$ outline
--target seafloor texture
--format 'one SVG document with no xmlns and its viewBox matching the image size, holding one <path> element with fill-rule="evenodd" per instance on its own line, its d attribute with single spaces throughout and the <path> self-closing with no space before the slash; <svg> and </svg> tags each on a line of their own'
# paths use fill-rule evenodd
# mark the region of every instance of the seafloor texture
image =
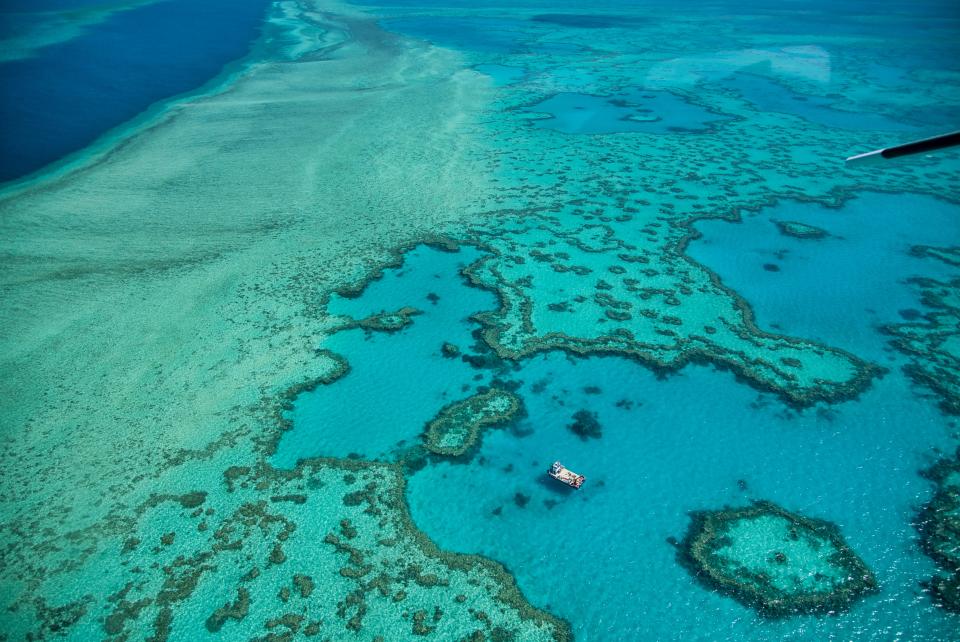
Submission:
<svg viewBox="0 0 960 642">
<path fill-rule="evenodd" d="M 925 586 L 938 570 L 915 540 L 916 507 L 929 502 L 931 453 L 957 446 L 960 162 L 956 153 L 908 159 L 877 169 L 846 169 L 842 157 L 951 128 L 960 112 L 959 24 L 946 5 L 838 4 L 793 9 L 736 4 L 678 9 L 662 5 L 531 3 L 504 8 L 398 2 L 361 11 L 324 0 L 275 2 L 265 32 L 238 72 L 154 111 L 62 165 L 0 194 L 2 466 L 0 558 L 1 637 L 91 639 L 568 639 L 950 639 L 959 622 Z M 716 511 L 760 497 L 831 523 L 829 541 L 871 570 L 870 581 L 844 595 L 842 612 L 771 619 L 693 580 L 667 539 L 685 531 L 690 511 Z M 544 478 L 543 469 L 558 458 L 589 480 L 579 492 Z M 832 578 L 836 569 L 813 554 L 815 538 L 789 550 Z"/>
</svg>

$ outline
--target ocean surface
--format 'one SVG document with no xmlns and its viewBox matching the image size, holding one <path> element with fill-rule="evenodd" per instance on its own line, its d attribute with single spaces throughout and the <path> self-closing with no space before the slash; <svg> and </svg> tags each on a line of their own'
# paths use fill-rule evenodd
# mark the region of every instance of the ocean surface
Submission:
<svg viewBox="0 0 960 642">
<path fill-rule="evenodd" d="M 1 10 L 0 182 L 31 176 L 22 196 L 0 195 L 9 326 L 24 333 L 3 365 L 12 392 L 34 390 L 39 410 L 5 398 L 2 463 L 33 482 L 3 485 L 5 572 L 0 585 L 10 638 L 244 639 L 286 632 L 290 639 L 353 639 L 626 640 L 959 640 L 960 616 L 935 600 L 925 582 L 952 569 L 924 553 L 916 520 L 937 489 L 922 473 L 960 446 L 957 403 L 960 362 L 960 154 L 950 151 L 857 169 L 842 163 L 850 155 L 956 129 L 960 120 L 960 13 L 952 2 L 630 2 L 401 0 L 358 3 L 160 0 L 111 6 L 54 1 L 6 3 Z M 682 550 L 695 513 L 745 507 L 762 500 L 833 527 L 876 577 L 878 589 L 842 607 L 774 618 L 738 594 L 697 578 Z M 481 429 L 461 456 L 431 452 L 427 427 L 453 405 L 492 388 L 514 394 L 523 410 Z M 22 491 L 57 475 L 38 461 L 65 434 L 93 452 L 52 457 L 91 489 L 58 518 L 54 503 L 34 510 Z M 103 351 L 104 373 L 38 389 L 56 366 L 24 366 L 61 350 L 77 365 Z M 216 79 L 224 84 L 152 132 L 130 124 Z M 87 146 L 110 131 L 124 131 L 116 165 L 84 170 Z M 545 476 L 556 459 L 587 478 L 577 492 Z M 43 173 L 67 157 L 82 169 L 63 178 Z M 577 433 L 583 416 L 594 418 L 594 433 Z"/>
<path fill-rule="evenodd" d="M 873 231 L 869 242 L 843 238 L 836 248 L 792 253 L 780 278 L 786 283 L 757 307 L 758 318 L 784 331 L 852 349 L 891 368 L 891 373 L 859 400 L 797 412 L 711 367 L 691 366 L 663 379 L 632 361 L 614 357 L 572 358 L 556 352 L 528 359 L 506 376 L 524 400 L 527 416 L 507 429 L 488 431 L 472 461 L 432 464 L 412 475 L 407 493 L 414 521 L 445 549 L 486 555 L 505 562 L 531 600 L 572 621 L 577 639 L 889 639 L 952 640 L 956 621 L 924 601 L 916 581 L 934 568 L 912 542 L 914 513 L 930 489 L 916 472 L 929 464 L 934 449 L 950 450 L 956 425 L 919 394 L 897 369 L 902 363 L 871 325 L 896 321 L 902 306 L 923 308 L 918 296 L 900 283 L 916 269 L 908 261 L 871 264 L 871 253 L 906 240 L 897 225 L 865 225 Z M 330 310 L 357 318 L 410 305 L 423 310 L 412 326 L 396 335 L 371 334 L 359 329 L 339 333 L 328 345 L 354 366 L 344 379 L 301 397 L 292 414 L 294 429 L 281 443 L 273 464 L 290 468 L 298 458 L 322 455 L 391 461 L 414 443 L 437 409 L 491 382 L 491 374 L 443 356 L 442 344 L 472 345 L 470 314 L 495 307 L 494 297 L 467 284 L 458 272 L 477 256 L 470 248 L 454 254 L 421 247 L 408 254 L 404 266 L 370 285 L 361 298 L 333 300 Z M 703 590 L 677 562 L 667 538 L 683 536 L 690 510 L 747 503 L 752 499 L 771 499 L 791 509 L 839 523 L 855 548 L 883 579 L 884 592 L 841 616 L 765 621 L 736 603 Z M 778 234 L 763 236 L 771 215 L 820 224 L 823 211 L 787 206 L 762 212 L 740 226 L 716 221 L 690 252 L 733 284 L 744 281 L 747 296 L 754 289 L 772 290 L 756 277 L 759 263 L 789 244 Z M 864 266 L 856 277 L 871 281 L 842 303 L 848 314 L 821 314 L 812 318 L 781 312 L 812 300 L 831 302 L 848 297 L 847 281 L 822 279 L 819 267 L 836 261 Z M 544 477 L 544 469 L 558 456 L 589 478 L 583 491 L 573 492 Z M 603 429 L 600 439 L 583 441 L 567 428 L 582 408 L 597 414 Z M 903 204 L 933 225 L 946 210 L 935 201 L 903 199 Z M 832 233 L 855 228 L 858 200 L 849 211 L 830 213 Z"/>
<path fill-rule="evenodd" d="M 157 0 L 113 7 L 82 28 L 83 14 L 103 7 L 103 3 L 82 0 L 75 2 L 4 3 L 0 11 L 0 48 L 11 47 L 11 39 L 61 21 L 61 29 L 78 28 L 76 37 L 23 52 L 21 57 L 0 59 L 0 124 L 0 182 L 22 177 L 87 146 L 109 130 L 139 115 L 156 102 L 195 89 L 215 77 L 227 64 L 244 56 L 258 35 L 270 3 L 265 0 L 219 1 Z"/>
<path fill-rule="evenodd" d="M 930 196 L 865 192 L 836 207 L 786 200 L 743 215 L 743 222 L 701 220 L 686 253 L 749 302 L 760 328 L 839 347 L 890 370 L 858 399 L 796 411 L 725 372 L 698 364 L 661 377 L 633 361 L 616 357 L 577 358 L 557 351 L 521 360 L 501 376 L 522 396 L 527 415 L 507 429 L 489 431 L 469 462 L 435 462 L 411 475 L 407 496 L 415 522 L 444 549 L 487 555 L 506 564 L 530 600 L 571 621 L 576 639 L 805 639 L 956 639 L 959 621 L 926 602 L 917 582 L 934 569 L 916 545 L 912 521 L 930 489 L 916 473 L 956 443 L 956 424 L 901 372 L 906 359 L 891 347 L 880 327 L 917 318 L 927 312 L 913 278 L 956 279 L 957 267 L 910 256 L 913 245 L 951 245 L 960 240 L 960 209 Z M 794 87 L 773 61 L 697 60 L 692 67 L 719 90 L 745 100 L 746 112 L 711 110 L 708 97 L 692 104 L 675 93 L 605 82 L 604 53 L 620 48 L 624 30 L 649 28 L 643 5 L 606 3 L 598 14 L 564 13 L 513 20 L 506 11 L 477 16 L 460 4 L 389 3 L 415 14 L 385 21 L 386 28 L 477 55 L 477 70 L 516 92 L 550 85 L 548 98 L 521 107 L 538 116 L 531 125 L 574 135 L 644 133 L 706 136 L 714 123 L 759 112 L 793 115 L 792 127 L 818 126 L 854 132 L 885 132 L 893 140 L 945 131 L 960 115 L 956 92 L 950 104 L 893 113 L 882 92 L 911 86 L 910 66 L 951 66 L 934 38 L 906 54 L 870 49 L 869 68 L 860 68 L 837 43 L 895 36 L 883 19 L 862 35 L 842 14 L 857 7 L 843 2 L 815 15 L 777 18 L 779 5 L 683 6 L 677 14 L 715 11 L 720 21 L 739 13 L 752 41 L 825 47 L 808 62 L 799 59 L 796 75 L 827 67 L 816 94 Z M 406 256 L 404 266 L 370 285 L 360 299 L 334 299 L 329 310 L 356 318 L 412 305 L 425 311 L 396 336 L 345 331 L 326 344 L 355 367 L 343 380 L 300 397 L 291 416 L 295 429 L 281 441 L 274 464 L 291 467 L 298 458 L 323 455 L 392 461 L 403 456 L 439 407 L 490 385 L 493 375 L 442 355 L 441 344 L 472 345 L 473 314 L 498 307 L 493 296 L 470 286 L 459 272 L 477 257 L 471 247 L 451 255 L 422 247 Z M 706 592 L 678 563 L 669 537 L 683 538 L 690 511 L 744 504 L 761 498 L 838 524 L 852 546 L 879 575 L 883 590 L 842 615 L 766 621 L 735 601 Z M 589 478 L 584 490 L 575 494 L 546 478 L 542 470 L 558 458 Z M 596 413 L 604 432 L 599 440 L 581 440 L 568 427 L 579 409 Z M 827 231 L 823 240 L 794 239 L 778 232 L 775 220 L 798 221 Z M 548 54 L 560 50 L 576 61 L 568 79 L 554 70 Z M 790 135 L 772 136 L 759 127 L 749 144 L 790 147 Z M 944 5 L 945 28 L 956 29 L 958 16 Z M 897 26 L 896 37 L 909 42 L 923 37 Z M 619 70 L 635 84 L 643 66 Z M 601 252 L 589 268 L 602 271 L 609 256 Z M 706 31 L 699 47 L 713 47 L 718 37 Z M 860 99 L 841 108 L 836 103 L 852 93 Z M 582 5 L 562 5 L 563 10 L 585 12 Z M 823 149 L 841 158 L 844 148 Z"/>
</svg>

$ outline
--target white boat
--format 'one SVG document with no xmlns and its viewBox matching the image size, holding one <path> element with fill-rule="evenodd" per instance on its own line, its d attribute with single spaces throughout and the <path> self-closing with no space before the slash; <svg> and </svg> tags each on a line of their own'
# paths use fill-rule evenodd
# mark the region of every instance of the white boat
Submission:
<svg viewBox="0 0 960 642">
<path fill-rule="evenodd" d="M 575 489 L 579 489 L 585 480 L 585 477 L 574 472 L 563 466 L 561 462 L 556 461 L 547 472 L 549 476 Z"/>
</svg>

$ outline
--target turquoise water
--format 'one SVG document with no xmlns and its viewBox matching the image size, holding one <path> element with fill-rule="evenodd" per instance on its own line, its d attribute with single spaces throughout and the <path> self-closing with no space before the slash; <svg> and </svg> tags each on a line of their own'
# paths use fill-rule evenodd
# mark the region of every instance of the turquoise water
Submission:
<svg viewBox="0 0 960 642">
<path fill-rule="evenodd" d="M 929 310 L 923 305 L 918 287 L 908 279 L 922 277 L 945 280 L 958 275 L 956 267 L 910 255 L 912 246 L 941 244 L 943 240 L 960 238 L 960 220 L 954 205 L 925 196 L 864 193 L 839 209 L 787 201 L 766 209 L 735 224 L 722 221 L 699 221 L 695 228 L 705 236 L 689 245 L 688 254 L 717 272 L 724 282 L 754 304 L 757 320 L 762 327 L 810 338 L 843 348 L 889 367 L 898 360 L 883 335 L 875 331 L 883 325 L 915 320 Z M 773 221 L 796 221 L 822 229 L 829 235 L 820 240 L 800 239 L 781 234 Z"/>
<path fill-rule="evenodd" d="M 525 70 L 521 68 L 492 64 L 482 64 L 474 67 L 479 72 L 491 77 L 498 86 L 502 86 L 509 85 L 521 80 L 525 75 Z"/>
<path fill-rule="evenodd" d="M 550 118 L 536 121 L 537 126 L 553 129 L 567 133 L 598 134 L 633 132 L 666 133 L 696 132 L 705 130 L 710 122 L 721 118 L 668 92 L 635 91 L 613 96 L 599 96 L 570 93 L 560 93 L 529 108 L 531 112 L 548 114 Z"/>
<path fill-rule="evenodd" d="M 570 4 L 563 15 L 542 11 L 522 21 L 496 10 L 471 16 L 454 5 L 397 2 L 384 9 L 386 28 L 464 51 L 498 88 L 507 111 L 521 120 L 502 140 L 522 145 L 531 130 L 549 131 L 534 143 L 541 165 L 511 166 L 512 177 L 544 186 L 554 173 L 568 203 L 513 244 L 503 242 L 497 227 L 513 231 L 513 222 L 487 224 L 484 238 L 504 254 L 532 247 L 560 253 L 583 221 L 575 206 L 595 213 L 613 237 L 642 250 L 659 232 L 616 219 L 633 195 L 619 178 L 635 162 L 635 181 L 655 181 L 643 169 L 652 145 L 674 154 L 670 188 L 648 189 L 643 197 L 662 204 L 680 181 L 692 194 L 710 194 L 716 182 L 743 221 L 699 220 L 684 251 L 750 305 L 758 328 L 839 348 L 882 368 L 882 375 L 853 400 L 798 409 L 710 364 L 654 371 L 635 360 L 614 356 L 581 358 L 559 351 L 523 357 L 495 376 L 523 398 L 526 415 L 506 428 L 486 430 L 476 455 L 460 462 L 435 459 L 410 476 L 407 496 L 414 519 L 441 547 L 504 561 L 531 602 L 569 620 L 577 639 L 791 639 L 956 640 L 957 619 L 930 604 L 919 585 L 935 568 L 916 546 L 912 520 L 931 489 L 917 472 L 956 444 L 956 419 L 940 413 L 931 391 L 916 385 L 901 371 L 908 358 L 891 347 L 883 326 L 919 320 L 929 311 L 915 277 L 946 281 L 960 274 L 948 263 L 910 254 L 912 246 L 954 246 L 960 239 L 960 210 L 953 199 L 905 193 L 878 176 L 876 192 L 853 179 L 838 206 L 826 184 L 842 170 L 818 154 L 843 155 L 843 141 L 889 136 L 891 140 L 949 129 L 960 105 L 957 87 L 934 89 L 911 72 L 912 66 L 950 68 L 938 36 L 932 49 L 854 50 L 858 4 L 777 19 L 778 6 L 698 8 L 661 31 L 681 33 L 683 44 L 651 46 L 645 36 L 662 8 L 609 3 L 588 16 Z M 299 398 L 291 415 L 294 430 L 282 440 L 274 463 L 290 466 L 298 457 L 346 453 L 389 460 L 402 457 L 440 406 L 489 385 L 491 375 L 444 358 L 438 348 L 445 341 L 471 346 L 472 315 L 499 305 L 457 272 L 477 251 L 464 249 L 459 258 L 420 247 L 355 301 L 333 300 L 330 309 L 359 318 L 378 310 L 422 305 L 428 290 L 443 291 L 440 301 L 397 335 L 339 334 L 327 345 L 359 367 L 343 380 Z M 765 620 L 743 605 L 693 582 L 667 539 L 684 536 L 691 511 L 745 505 L 752 499 L 768 499 L 792 511 L 833 522 L 877 576 L 881 590 L 839 615 Z M 734 165 L 751 178 L 741 182 L 717 156 L 699 164 L 693 147 L 738 120 L 749 137 L 726 143 Z M 576 255 L 578 270 L 610 278 L 611 245 L 590 237 L 594 250 Z M 588 478 L 583 491 L 571 492 L 543 476 L 544 468 L 557 458 Z M 725 11 L 737 16 L 731 38 L 683 32 Z M 596 413 L 603 436 L 583 440 L 568 428 L 579 410 Z M 529 289 L 533 301 L 591 295 L 558 282 Z M 578 336 L 597 322 L 561 307 L 554 325 Z M 775 222 L 799 222 L 825 231 L 822 239 L 783 235 Z M 780 185 L 795 198 L 758 198 L 749 184 Z M 576 148 L 578 137 L 549 138 L 569 134 L 598 136 L 589 151 Z M 931 169 L 933 181 L 955 176 L 956 165 Z M 885 21 L 869 37 L 888 37 L 895 28 Z M 894 94 L 923 85 L 912 103 Z M 689 212 L 693 219 L 711 213 L 702 201 Z M 751 162 L 737 153 L 736 144 L 753 146 Z M 932 28 L 955 34 L 956 21 Z M 822 139 L 799 142 L 813 127 Z M 692 162 L 700 175 L 682 183 Z M 534 312 L 531 324 L 544 323 L 546 313 Z M 723 142 L 706 153 L 723 153 Z"/>
<path fill-rule="evenodd" d="M 477 456 L 467 464 L 435 462 L 412 476 L 407 494 L 415 522 L 445 549 L 486 554 L 507 564 L 531 601 L 571 620 L 578 639 L 768 639 L 772 637 L 818 640 L 828 636 L 887 639 L 898 630 L 915 640 L 949 640 L 956 624 L 922 599 L 917 584 L 933 566 L 911 543 L 914 510 L 930 491 L 916 471 L 930 461 L 931 447 L 949 448 L 953 423 L 908 385 L 891 354 L 884 361 L 893 371 L 858 401 L 795 412 L 770 395 L 749 390 L 729 374 L 706 367 L 689 367 L 663 380 L 636 363 L 618 358 L 573 359 L 553 353 L 528 360 L 504 378 L 517 383 L 528 415 L 511 429 L 487 430 Z M 397 335 L 364 336 L 359 330 L 339 334 L 336 349 L 359 368 L 337 383 L 300 398 L 292 415 L 295 426 L 273 461 L 289 465 L 294 448 L 300 456 L 355 453 L 388 458 L 389 445 L 414 441 L 431 415 L 456 391 L 486 383 L 443 363 L 438 347 L 445 341 L 469 336 L 468 315 L 494 303 L 459 277 L 456 268 L 474 252 L 459 257 L 423 248 L 410 254 L 403 268 L 373 283 L 361 299 L 348 301 L 352 313 L 365 316 L 384 300 L 389 308 L 421 304 L 430 292 L 441 293 L 440 301 Z M 677 564 L 667 538 L 683 536 L 690 510 L 747 502 L 757 497 L 840 524 L 847 539 L 878 575 L 884 591 L 840 617 L 765 622 L 734 601 L 706 592 Z M 542 470 L 557 457 L 589 478 L 584 491 L 573 492 L 545 478 Z M 848 335 L 835 317 L 821 316 L 816 323 L 783 323 L 788 331 L 813 330 L 841 346 Z M 580 408 L 596 412 L 603 429 L 601 439 L 583 441 L 566 427 Z M 858 302 L 892 317 L 891 305 L 920 305 L 915 296 L 890 301 L 880 287 L 863 293 Z M 405 374 L 419 373 L 415 392 L 400 380 L 392 362 L 402 352 Z M 903 276 L 901 264 L 894 263 L 875 279 L 895 286 Z M 371 342 L 383 342 L 381 368 L 366 368 Z M 752 265 L 722 270 L 708 261 L 723 277 L 748 279 Z M 843 288 L 821 280 L 816 290 L 827 299 L 842 297 Z M 897 227 L 880 226 L 880 240 L 897 245 Z M 762 319 L 784 304 L 775 297 L 756 311 Z M 691 247 L 721 245 L 722 230 Z M 326 418 L 349 412 L 354 418 L 335 425 Z M 394 388 L 413 397 L 391 405 Z M 878 334 L 863 341 L 862 347 L 883 343 Z M 833 211 L 833 217 L 856 216 L 856 201 L 851 212 Z M 783 238 L 777 235 L 768 251 L 778 250 Z M 377 425 L 374 439 L 362 423 Z M 788 206 L 774 213 L 798 215 Z M 777 288 L 785 300 L 793 293 Z M 819 258 L 832 255 L 825 245 Z"/>
<path fill-rule="evenodd" d="M 866 131 L 876 130 L 909 131 L 917 127 L 906 122 L 885 117 L 883 115 L 860 111 L 849 111 L 832 108 L 833 99 L 827 97 L 809 96 L 789 89 L 768 78 L 747 73 L 737 73 L 731 78 L 725 80 L 724 85 L 738 93 L 760 110 L 795 115 L 809 122 L 829 127 Z"/>
<path fill-rule="evenodd" d="M 10 638 L 251 639 L 266 635 L 321 639 L 460 639 L 482 629 L 485 639 L 564 639 L 562 617 L 576 640 L 959 640 L 960 616 L 936 605 L 922 583 L 941 570 L 919 547 L 916 517 L 934 489 L 920 473 L 960 445 L 955 389 L 927 379 L 960 380 L 960 153 L 913 157 L 863 171 L 843 165 L 845 155 L 953 129 L 960 120 L 960 18 L 952 2 L 698 2 L 525 0 L 507 5 L 450 0 L 387 0 L 356 3 L 368 16 L 318 0 L 101 4 L 16 0 L 0 11 L 3 42 L 69 14 L 70 27 L 0 60 L 0 181 L 21 177 L 78 152 L 84 170 L 43 181 L 0 203 L 11 218 L 3 284 L 18 308 L 9 315 L 27 338 L 4 374 L 40 408 L 4 414 L 3 460 L 17 481 L 4 483 L 0 586 L 0 641 Z M 755 499 L 832 524 L 875 575 L 880 589 L 839 612 L 772 619 L 694 577 L 677 552 L 695 512 L 747 506 Z M 495 387 L 521 399 L 522 411 L 483 431 L 462 456 L 426 454 L 424 429 L 445 407 Z M 98 161 L 83 166 L 84 146 L 162 101 L 222 78 L 218 97 L 196 96 Z M 579 492 L 557 484 L 544 471 L 556 459 L 587 478 Z M 224 64 L 250 55 L 246 78 L 224 78 Z M 401 311 L 410 323 L 386 330 L 370 320 Z M 86 364 L 73 388 L 62 365 Z M 573 429 L 586 416 L 597 423 L 591 435 Z M 146 267 L 120 265 L 139 251 Z"/>
<path fill-rule="evenodd" d="M 514 52 L 521 47 L 525 39 L 524 29 L 527 25 L 523 21 L 506 18 L 481 18 L 431 16 L 427 17 L 392 18 L 381 22 L 386 29 L 411 35 L 446 47 L 475 50 L 493 54 Z"/>
<path fill-rule="evenodd" d="M 422 428 L 441 406 L 468 395 L 470 390 L 489 382 L 489 378 L 460 359 L 445 358 L 440 350 L 445 341 L 466 349 L 473 341 L 469 314 L 495 306 L 492 294 L 463 286 L 455 275 L 477 255 L 469 249 L 453 254 L 421 247 L 407 255 L 405 266 L 372 283 L 360 299 L 335 297 L 328 307 L 333 312 L 361 319 L 373 314 L 411 306 L 421 310 L 410 328 L 394 334 L 356 329 L 336 334 L 325 347 L 347 357 L 352 370 L 334 385 L 320 387 L 310 395 L 311 403 L 297 405 L 291 417 L 296 428 L 280 442 L 274 460 L 277 466 L 292 467 L 299 458 L 316 456 L 353 457 L 387 461 L 395 459 L 395 452 L 418 443 Z"/>
</svg>

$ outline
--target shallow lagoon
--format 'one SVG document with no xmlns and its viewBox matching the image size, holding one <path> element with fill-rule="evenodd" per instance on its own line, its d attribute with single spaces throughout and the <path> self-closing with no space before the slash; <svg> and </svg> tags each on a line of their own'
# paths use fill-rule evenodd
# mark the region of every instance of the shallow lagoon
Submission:
<svg viewBox="0 0 960 642">
<path fill-rule="evenodd" d="M 559 93 L 530 107 L 529 111 L 535 114 L 544 114 L 548 117 L 534 121 L 537 126 L 556 130 L 566 133 L 589 134 L 604 134 L 634 132 L 659 133 L 676 133 L 705 131 L 710 123 L 724 118 L 669 92 L 636 90 L 613 96 L 602 96 L 574 93 Z"/>
<path fill-rule="evenodd" d="M 930 401 L 915 393 L 898 369 L 899 358 L 887 355 L 892 371 L 856 401 L 798 412 L 737 382 L 732 375 L 703 366 L 689 367 L 663 380 L 636 362 L 618 358 L 576 359 L 556 352 L 525 360 L 503 379 L 517 383 L 528 415 L 508 428 L 486 430 L 479 451 L 467 463 L 436 461 L 412 475 L 407 494 L 414 519 L 442 548 L 486 554 L 507 564 L 532 602 L 571 620 L 579 640 L 642 636 L 702 639 L 768 639 L 771 635 L 814 640 L 830 635 L 885 639 L 894 631 L 907 631 L 912 639 L 944 639 L 952 623 L 921 597 L 918 584 L 933 567 L 913 544 L 913 511 L 929 495 L 929 486 L 916 472 L 931 461 L 931 447 L 949 448 L 951 425 Z M 302 456 L 325 455 L 325 447 L 383 457 L 390 442 L 409 447 L 439 406 L 489 381 L 483 370 L 464 369 L 439 355 L 444 341 L 465 342 L 469 336 L 468 316 L 494 303 L 486 293 L 467 286 L 456 271 L 475 251 L 453 255 L 422 247 L 407 256 L 404 266 L 373 283 L 359 299 L 334 301 L 333 309 L 360 317 L 385 309 L 421 304 L 431 292 L 441 294 L 437 304 L 396 335 L 343 331 L 332 344 L 351 362 L 358 357 L 358 370 L 328 387 L 303 395 L 294 406 L 294 430 L 282 440 L 276 463 L 292 462 L 294 449 Z M 877 573 L 882 591 L 837 618 L 800 617 L 778 622 L 764 621 L 732 600 L 704 590 L 677 562 L 668 537 L 681 537 L 688 524 L 687 511 L 747 503 L 751 499 L 770 499 L 792 510 L 837 522 L 849 543 Z M 355 391 L 388 390 L 397 374 L 417 377 L 416 390 L 398 382 L 407 397 L 390 419 L 387 398 L 367 409 Z M 574 493 L 545 478 L 544 470 L 555 457 L 589 478 L 583 490 Z M 580 408 L 596 412 L 603 431 L 600 439 L 583 440 L 567 428 Z M 758 316 L 763 320 L 789 290 L 753 283 Z M 319 419 L 350 414 L 379 428 L 375 446 L 367 446 L 368 434 L 352 422 L 328 423 Z M 880 288 L 864 291 L 859 301 L 889 315 L 891 302 Z M 838 277 L 815 288 L 826 299 L 841 296 L 847 285 Z M 845 335 L 823 316 L 817 332 L 842 346 Z M 375 371 L 365 367 L 370 342 L 378 342 L 385 367 Z M 884 241 L 900 244 L 898 227 L 878 226 Z M 834 217 L 858 217 L 857 203 L 829 213 Z M 845 252 L 868 251 L 878 240 L 858 245 L 852 236 Z M 724 264 L 722 278 L 750 278 Z M 406 360 L 404 374 L 389 366 L 401 352 Z M 886 276 L 897 281 L 902 265 L 894 263 Z M 771 213 L 798 218 L 796 207 Z M 785 239 L 777 233 L 768 239 L 776 249 Z M 708 234 L 701 243 L 722 244 Z M 419 416 L 403 408 L 419 404 Z M 838 246 L 824 245 L 822 258 Z M 740 227 L 726 222 L 710 222 L 717 226 Z"/>
<path fill-rule="evenodd" d="M 382 279 L 372 283 L 361 298 L 352 299 L 335 296 L 329 307 L 332 312 L 359 319 L 412 305 L 423 312 L 413 317 L 413 325 L 397 333 L 375 332 L 357 329 L 337 333 L 324 347 L 348 358 L 350 372 L 331 386 L 322 386 L 304 396 L 304 403 L 297 403 L 291 416 L 295 429 L 280 442 L 273 460 L 276 466 L 292 467 L 299 458 L 323 455 L 337 457 L 357 456 L 370 460 L 394 460 L 395 451 L 418 441 L 424 424 L 445 404 L 468 395 L 467 391 L 489 379 L 473 380 L 478 373 L 461 360 L 442 356 L 442 343 L 448 342 L 466 349 L 473 341 L 468 316 L 473 312 L 493 307 L 496 299 L 488 292 L 464 287 L 455 274 L 478 254 L 469 248 L 455 254 L 420 247 L 410 253 L 403 268 L 387 272 Z"/>
<path fill-rule="evenodd" d="M 482 64 L 474 66 L 474 69 L 484 74 L 489 75 L 497 86 L 506 86 L 522 80 L 526 73 L 524 69 L 510 66 L 493 64 Z"/>
<path fill-rule="evenodd" d="M 784 113 L 798 116 L 810 122 L 829 127 L 866 131 L 886 130 L 891 131 L 906 131 L 915 130 L 916 126 L 871 112 L 869 107 L 851 111 L 832 107 L 834 101 L 843 97 L 838 95 L 833 98 L 807 95 L 793 91 L 769 78 L 749 73 L 738 73 L 722 82 L 725 87 L 735 91 L 762 111 Z"/>
<path fill-rule="evenodd" d="M 944 279 L 957 275 L 959 270 L 939 261 L 910 255 L 912 246 L 941 244 L 944 238 L 960 238 L 960 223 L 955 206 L 926 196 L 865 193 L 837 209 L 787 200 L 754 214 L 746 213 L 739 224 L 720 220 L 701 220 L 694 226 L 704 237 L 689 243 L 687 254 L 716 271 L 724 283 L 753 303 L 759 326 L 841 347 L 882 364 L 895 359 L 880 332 L 864 332 L 866 328 L 914 320 L 927 310 L 922 304 L 918 287 L 907 280 L 917 277 Z M 787 236 L 779 231 L 776 222 L 799 222 L 827 232 L 823 239 L 806 239 Z"/>
</svg>

